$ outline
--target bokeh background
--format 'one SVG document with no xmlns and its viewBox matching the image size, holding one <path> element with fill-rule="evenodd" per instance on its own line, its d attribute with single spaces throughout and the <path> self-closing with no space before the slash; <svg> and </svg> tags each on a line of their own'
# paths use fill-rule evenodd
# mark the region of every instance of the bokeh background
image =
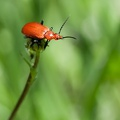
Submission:
<svg viewBox="0 0 120 120">
<path fill-rule="evenodd" d="M 35 81 L 23 103 L 16 115 L 14 120 L 120 120 L 120 0 L 49 0 L 0 0 L 0 120 L 7 120 L 15 105 L 24 87 L 29 71 L 29 67 L 24 61 L 20 54 L 21 52 L 29 61 L 29 56 L 25 48 L 26 40 L 22 34 L 21 29 L 24 24 L 28 22 L 35 21 L 39 22 L 43 19 L 45 25 L 49 27 L 53 27 L 53 31 L 58 32 L 60 27 L 67 17 L 70 16 L 61 33 L 62 36 L 69 35 L 74 36 L 78 40 L 66 39 L 58 41 L 51 41 L 49 45 L 45 51 L 41 52 L 38 74 Z"/>
</svg>

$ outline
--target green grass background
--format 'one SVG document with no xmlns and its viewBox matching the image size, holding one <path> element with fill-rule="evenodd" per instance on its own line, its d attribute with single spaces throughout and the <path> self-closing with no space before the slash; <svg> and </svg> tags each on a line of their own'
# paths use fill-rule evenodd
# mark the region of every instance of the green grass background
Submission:
<svg viewBox="0 0 120 120">
<path fill-rule="evenodd" d="M 45 25 L 49 27 L 53 27 L 53 31 L 58 32 L 60 27 L 67 17 L 70 16 L 61 33 L 62 36 L 68 35 L 75 36 L 78 40 L 67 39 L 56 41 L 52 40 L 48 48 L 41 53 L 38 74 L 34 83 L 21 107 L 16 115 L 14 120 L 120 120 L 120 1 L 118 0 L 0 0 L 0 120 L 7 120 L 17 101 L 24 87 L 29 72 L 29 68 L 20 55 L 21 52 L 28 60 L 29 58 L 25 48 L 26 40 L 22 34 L 21 29 L 25 23 L 33 21 L 39 22 L 43 19 Z"/>
</svg>

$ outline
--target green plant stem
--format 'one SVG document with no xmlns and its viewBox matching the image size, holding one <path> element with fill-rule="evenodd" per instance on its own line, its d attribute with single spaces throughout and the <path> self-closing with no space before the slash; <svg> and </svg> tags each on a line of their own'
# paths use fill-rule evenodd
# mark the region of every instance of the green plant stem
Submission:
<svg viewBox="0 0 120 120">
<path fill-rule="evenodd" d="M 36 76 L 36 71 L 39 61 L 40 51 L 37 51 L 36 54 L 34 63 L 30 70 L 30 71 L 26 84 L 20 97 L 18 100 L 18 101 L 11 114 L 8 120 L 14 120 L 12 119 L 16 116 L 15 115 L 20 107 L 21 104 L 25 98 L 25 97 L 27 94 Z"/>
</svg>

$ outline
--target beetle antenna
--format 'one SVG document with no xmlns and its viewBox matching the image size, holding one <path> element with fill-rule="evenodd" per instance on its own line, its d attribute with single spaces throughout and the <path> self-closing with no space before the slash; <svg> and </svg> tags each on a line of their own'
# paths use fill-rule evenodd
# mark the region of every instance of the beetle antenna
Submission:
<svg viewBox="0 0 120 120">
<path fill-rule="evenodd" d="M 59 32 L 57 33 L 60 34 L 63 27 L 68 20 L 69 18 L 68 16 L 67 18 L 64 22 L 60 28 Z"/>
<path fill-rule="evenodd" d="M 75 37 L 71 36 L 64 36 L 66 37 L 62 37 L 62 39 L 67 38 L 77 39 Z"/>
</svg>

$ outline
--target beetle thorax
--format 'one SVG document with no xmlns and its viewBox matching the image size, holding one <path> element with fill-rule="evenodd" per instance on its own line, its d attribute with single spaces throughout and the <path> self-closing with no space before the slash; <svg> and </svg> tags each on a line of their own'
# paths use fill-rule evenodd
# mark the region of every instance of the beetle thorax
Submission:
<svg viewBox="0 0 120 120">
<path fill-rule="evenodd" d="M 52 31 L 47 31 L 45 34 L 45 38 L 48 40 L 56 39 L 54 40 L 62 39 L 62 36 L 58 35 L 60 34 L 55 33 Z"/>
</svg>

